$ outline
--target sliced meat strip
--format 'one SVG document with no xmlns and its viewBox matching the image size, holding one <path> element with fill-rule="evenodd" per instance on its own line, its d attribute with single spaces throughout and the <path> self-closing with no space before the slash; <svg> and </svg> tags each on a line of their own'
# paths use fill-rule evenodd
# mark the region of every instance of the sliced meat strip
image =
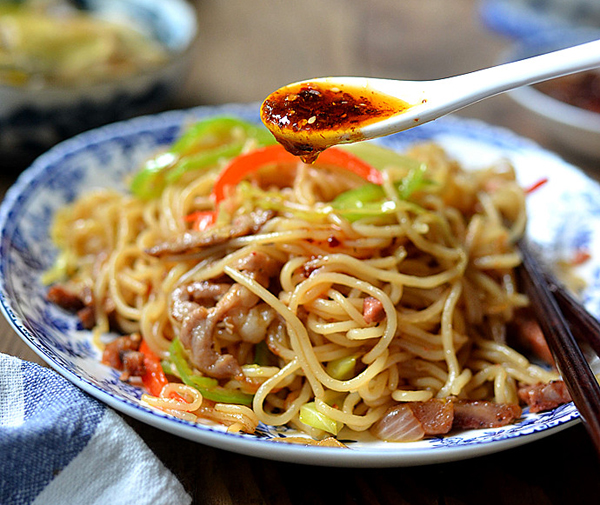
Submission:
<svg viewBox="0 0 600 505">
<path fill-rule="evenodd" d="M 192 231 L 188 231 L 171 239 L 149 248 L 146 252 L 153 256 L 159 257 L 173 255 L 177 255 L 192 254 L 200 251 L 205 248 L 224 243 L 235 238 L 256 233 L 261 229 L 264 224 L 275 216 L 274 211 L 263 210 L 259 209 L 249 213 L 235 217 L 230 225 L 209 228 L 202 232 Z"/>
<path fill-rule="evenodd" d="M 518 405 L 508 404 L 503 404 L 487 401 L 457 400 L 453 402 L 454 408 L 454 415 L 453 428 L 464 429 L 492 428 L 505 426 L 513 422 L 521 416 L 521 409 Z"/>
<path fill-rule="evenodd" d="M 215 349 L 214 336 L 217 324 L 223 319 L 228 312 L 234 309 L 249 309 L 257 303 L 259 298 L 242 285 L 234 284 L 212 309 L 200 306 L 186 317 L 181 328 L 180 338 L 183 345 L 191 350 L 190 358 L 194 365 L 203 373 L 214 378 L 231 378 L 241 373 L 241 369 L 235 358 L 231 355 L 218 353 Z"/>
<path fill-rule="evenodd" d="M 231 378 L 241 373 L 240 366 L 232 355 L 219 353 L 215 346 L 215 340 L 220 332 L 235 334 L 239 340 L 256 343 L 264 339 L 268 327 L 276 317 L 274 311 L 243 285 L 239 284 L 212 283 L 208 281 L 193 283 L 179 287 L 174 291 L 171 304 L 171 312 L 174 318 L 182 323 L 179 336 L 184 347 L 190 350 L 190 360 L 202 373 L 215 378 Z M 281 264 L 261 251 L 252 253 L 234 262 L 232 266 L 266 287 L 271 279 L 279 270 Z"/>
<path fill-rule="evenodd" d="M 82 327 L 86 329 L 92 329 L 96 324 L 96 318 L 94 296 L 91 289 L 87 286 L 75 283 L 68 283 L 64 285 L 57 284 L 50 287 L 46 295 L 48 300 L 53 303 L 68 311 L 76 314 L 81 322 Z M 110 328 L 120 332 L 121 329 L 116 318 L 116 306 L 113 300 L 107 295 L 103 301 L 103 305 L 102 309 L 108 318 Z"/>
<path fill-rule="evenodd" d="M 121 378 L 125 380 L 131 376 L 142 376 L 146 373 L 146 369 L 144 361 L 144 354 L 138 351 L 132 351 L 134 350 L 123 353 L 122 360 L 123 364 L 124 374 Z"/>
<path fill-rule="evenodd" d="M 218 378 L 232 378 L 240 373 L 241 369 L 237 361 L 233 355 L 227 354 L 221 354 L 215 350 L 213 335 L 215 328 L 216 322 L 215 318 L 211 317 L 209 310 L 203 307 L 198 307 L 184 322 L 181 331 L 180 337 L 182 342 L 185 347 L 191 350 L 190 354 L 190 358 L 193 364 L 203 373 L 211 377 Z"/>
<path fill-rule="evenodd" d="M 510 337 L 515 340 L 514 345 L 518 346 L 532 353 L 542 360 L 551 365 L 555 364 L 554 359 L 546 341 L 545 337 L 538 323 L 530 311 L 520 310 L 515 315 L 510 325 Z"/>
<path fill-rule="evenodd" d="M 77 311 L 77 316 L 81 322 L 83 329 L 91 330 L 95 325 L 96 321 L 95 311 L 93 306 L 87 306 Z"/>
<path fill-rule="evenodd" d="M 200 306 L 214 306 L 219 299 L 231 288 L 231 284 L 225 283 L 216 283 L 208 281 L 196 281 L 179 286 L 174 290 L 171 296 L 171 314 L 175 320 L 182 322 L 189 314 Z"/>
<path fill-rule="evenodd" d="M 242 341 L 257 344 L 264 340 L 267 330 L 276 317 L 275 311 L 268 305 L 264 303 L 260 303 L 248 309 L 241 307 L 236 310 L 230 310 L 227 315 L 223 318 L 223 322 L 230 333 L 237 333 Z"/>
<path fill-rule="evenodd" d="M 85 304 L 80 294 L 74 292 L 63 285 L 58 284 L 50 287 L 47 293 L 47 299 L 51 302 L 68 311 L 74 313 L 84 308 Z"/>
<path fill-rule="evenodd" d="M 413 411 L 423 426 L 426 435 L 441 435 L 449 432 L 452 427 L 454 416 L 453 402 L 450 400 L 433 399 L 423 402 L 413 402 L 410 404 Z"/>
<path fill-rule="evenodd" d="M 239 270 L 265 287 L 267 286 L 271 278 L 275 277 L 280 272 L 281 264 L 278 260 L 267 254 L 258 251 L 254 251 L 231 264 L 232 268 Z"/>
<path fill-rule="evenodd" d="M 132 376 L 139 376 L 144 375 L 145 370 L 143 354 L 138 351 L 141 341 L 141 337 L 138 333 L 130 335 L 119 337 L 106 345 L 101 362 L 116 369 L 125 371 L 125 378 Z"/>
<path fill-rule="evenodd" d="M 384 307 L 381 301 L 374 297 L 368 297 L 364 298 L 363 305 L 363 315 L 364 319 L 367 324 L 376 323 L 382 321 L 385 317 L 385 312 Z"/>
<path fill-rule="evenodd" d="M 519 398 L 529 406 L 530 412 L 535 413 L 550 410 L 571 401 L 571 397 L 563 380 L 557 380 L 546 384 L 526 385 L 521 386 L 518 391 Z"/>
</svg>

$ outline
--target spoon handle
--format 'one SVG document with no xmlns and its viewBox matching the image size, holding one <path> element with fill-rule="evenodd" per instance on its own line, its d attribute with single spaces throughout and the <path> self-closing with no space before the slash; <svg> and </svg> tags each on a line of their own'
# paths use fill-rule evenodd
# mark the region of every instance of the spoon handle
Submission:
<svg viewBox="0 0 600 505">
<path fill-rule="evenodd" d="M 469 104 L 521 86 L 533 84 L 549 79 L 591 69 L 600 66 L 600 40 L 591 42 L 544 54 L 480 70 L 444 80 L 446 84 L 453 93 L 448 93 L 449 99 L 448 104 L 453 110 Z"/>
<path fill-rule="evenodd" d="M 318 153 L 332 145 L 376 138 L 403 131 L 435 119 L 487 98 L 512 89 L 600 66 L 600 39 L 568 48 L 452 77 L 429 81 L 411 81 L 358 77 L 339 77 L 314 79 L 289 85 L 273 93 L 265 101 L 261 110 L 263 120 L 279 140 L 290 146 L 294 153 L 303 152 Z M 312 126 L 319 112 L 324 118 L 329 115 L 326 110 L 336 110 L 346 118 L 349 110 L 339 110 L 340 104 L 347 108 L 351 101 L 324 99 L 339 94 L 343 90 L 347 91 L 354 100 L 360 102 L 359 110 L 372 112 L 355 115 L 352 122 L 342 121 L 339 125 L 331 119 L 317 127 Z M 303 118 L 309 127 L 291 128 L 289 112 L 296 116 L 295 108 L 309 111 L 311 115 Z M 313 91 L 305 96 L 297 90 L 310 85 Z M 290 107 L 286 100 L 287 95 L 293 96 L 294 107 Z M 390 103 L 390 98 L 398 99 L 400 104 Z M 295 102 L 300 95 L 305 103 Z M 285 118 L 286 122 L 281 122 L 281 117 Z M 295 116 L 292 121 L 300 121 Z"/>
</svg>

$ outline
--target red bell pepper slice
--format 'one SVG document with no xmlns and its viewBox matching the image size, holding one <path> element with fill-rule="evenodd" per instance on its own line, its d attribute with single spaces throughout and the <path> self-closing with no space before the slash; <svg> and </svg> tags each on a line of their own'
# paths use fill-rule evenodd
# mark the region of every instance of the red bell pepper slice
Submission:
<svg viewBox="0 0 600 505">
<path fill-rule="evenodd" d="M 145 373 L 141 378 L 146 389 L 154 396 L 159 396 L 164 386 L 168 384 L 168 380 L 163 370 L 158 356 L 150 349 L 145 340 L 142 340 L 139 350 L 144 356 Z"/>
<path fill-rule="evenodd" d="M 549 180 L 546 176 L 525 189 L 525 194 L 529 194 L 540 188 L 542 186 L 546 184 Z"/>
<path fill-rule="evenodd" d="M 238 156 L 229 163 L 220 174 L 215 183 L 212 194 L 215 204 L 219 203 L 224 198 L 227 187 L 236 185 L 248 175 L 259 170 L 262 166 L 283 163 L 299 163 L 299 158 L 285 150 L 281 145 L 277 144 L 260 148 Z M 383 177 L 381 172 L 360 158 L 347 151 L 333 147 L 326 150 L 319 155 L 318 164 L 328 165 L 344 169 L 358 175 L 367 181 L 376 184 L 383 184 Z"/>
<path fill-rule="evenodd" d="M 185 221 L 193 223 L 191 229 L 202 232 L 209 228 L 215 223 L 217 216 L 217 211 L 198 211 L 191 213 L 184 217 Z"/>
</svg>

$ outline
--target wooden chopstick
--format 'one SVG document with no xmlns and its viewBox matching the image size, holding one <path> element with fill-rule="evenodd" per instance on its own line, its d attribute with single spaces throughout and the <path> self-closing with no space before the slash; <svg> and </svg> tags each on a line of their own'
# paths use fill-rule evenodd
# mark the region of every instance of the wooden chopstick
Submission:
<svg viewBox="0 0 600 505">
<path fill-rule="evenodd" d="M 551 275 L 546 272 L 544 273 L 548 287 L 554 296 L 559 306 L 570 326 L 571 330 L 576 338 L 586 341 L 596 354 L 600 357 L 600 322 L 585 309 L 581 303 L 577 301 L 573 295 Z"/>
<path fill-rule="evenodd" d="M 518 242 L 522 257 L 522 268 L 520 269 L 525 291 L 530 298 L 533 310 L 567 388 L 582 418 L 583 423 L 592 439 L 598 453 L 600 456 L 600 387 L 572 333 L 571 327 L 580 328 L 578 321 L 565 319 L 568 316 L 573 317 L 576 312 L 568 309 L 563 314 L 558 301 L 549 285 L 545 274 L 531 251 L 525 238 Z M 583 332 L 577 329 L 578 334 Z"/>
</svg>

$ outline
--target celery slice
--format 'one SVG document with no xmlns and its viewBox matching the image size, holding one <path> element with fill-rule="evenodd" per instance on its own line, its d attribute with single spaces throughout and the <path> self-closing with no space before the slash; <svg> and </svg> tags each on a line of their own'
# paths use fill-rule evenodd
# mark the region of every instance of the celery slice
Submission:
<svg viewBox="0 0 600 505">
<path fill-rule="evenodd" d="M 314 402 L 309 402 L 301 407 L 299 416 L 299 420 L 303 423 L 314 428 L 322 430 L 335 435 L 340 431 L 343 426 L 343 424 L 318 411 Z"/>
<path fill-rule="evenodd" d="M 357 355 L 352 355 L 336 359 L 331 361 L 327 363 L 326 370 L 329 375 L 333 378 L 339 380 L 347 380 L 353 377 L 355 370 L 357 359 Z"/>
<path fill-rule="evenodd" d="M 173 363 L 182 381 L 187 385 L 195 388 L 201 393 L 204 398 L 217 402 L 248 405 L 252 405 L 253 396 L 238 390 L 225 388 L 219 385 L 216 379 L 199 375 L 190 367 L 185 356 L 185 351 L 179 339 L 174 339 L 171 344 L 169 350 L 169 358 Z"/>
</svg>

